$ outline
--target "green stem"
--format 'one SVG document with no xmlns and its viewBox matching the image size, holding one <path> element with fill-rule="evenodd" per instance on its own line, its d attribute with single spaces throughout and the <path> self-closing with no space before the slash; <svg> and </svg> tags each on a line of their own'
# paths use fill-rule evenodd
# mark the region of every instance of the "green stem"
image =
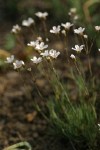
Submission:
<svg viewBox="0 0 100 150">
<path fill-rule="evenodd" d="M 77 65 L 76 60 L 75 62 L 75 66 L 82 80 L 83 84 L 85 88 L 86 95 L 90 95 L 89 94 L 87 87 L 86 88 L 84 77 L 83 79 L 82 74 Z"/>
<path fill-rule="evenodd" d="M 72 108 L 74 111 L 74 109 L 68 95 L 66 91 L 65 90 L 65 89 L 62 84 L 59 80 L 58 74 L 57 73 L 53 65 L 53 62 L 51 61 L 50 60 L 52 68 L 54 73 L 57 80 L 58 86 L 59 84 L 62 90 L 62 92 L 63 90 L 68 102 Z"/>
<path fill-rule="evenodd" d="M 28 150 L 32 150 L 31 146 L 28 142 L 24 141 L 26 142 L 21 142 L 13 145 L 3 149 L 6 150 L 18 150 L 19 147 L 23 147 L 24 146 L 28 148 Z"/>
</svg>

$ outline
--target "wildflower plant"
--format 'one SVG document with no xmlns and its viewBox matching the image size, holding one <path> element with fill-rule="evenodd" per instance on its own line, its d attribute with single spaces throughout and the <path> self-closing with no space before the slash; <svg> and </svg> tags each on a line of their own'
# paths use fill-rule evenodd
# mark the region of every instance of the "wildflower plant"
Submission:
<svg viewBox="0 0 100 150">
<path fill-rule="evenodd" d="M 50 33 L 57 34 L 61 33 L 60 32 L 60 27 L 59 24 L 56 28 L 56 26 L 52 26 L 54 27 L 50 30 Z"/>
<path fill-rule="evenodd" d="M 66 24 L 62 23 L 61 26 L 62 26 L 66 29 L 64 30 L 69 30 L 71 26 L 72 26 L 74 25 L 69 22 L 64 23 Z"/>
<path fill-rule="evenodd" d="M 5 62 L 8 63 L 12 63 L 14 60 L 14 55 L 9 56 L 11 57 L 7 57 Z"/>
<path fill-rule="evenodd" d="M 31 18 L 26 19 L 28 20 L 23 20 L 22 22 L 22 26 L 24 26 L 28 27 L 33 24 L 34 24 L 34 20 Z"/>
<path fill-rule="evenodd" d="M 21 31 L 21 27 L 20 26 L 16 24 L 17 25 L 14 25 L 11 31 L 11 32 L 16 34 L 17 33 Z"/>
<path fill-rule="evenodd" d="M 53 26 L 53 28 L 47 31 L 49 35 L 50 33 L 50 37 L 56 34 L 62 37 L 60 33 L 64 33 L 64 37 L 62 41 L 62 45 L 64 45 L 64 51 L 61 50 L 56 50 L 52 48 L 48 45 L 44 39 L 47 33 L 44 33 L 44 37 L 39 40 L 40 38 L 33 40 L 27 44 L 27 46 L 33 48 L 33 52 L 37 55 L 32 54 L 29 61 L 34 64 L 34 65 L 39 72 L 43 74 L 50 84 L 52 88 L 53 95 L 47 97 L 50 97 L 47 103 L 47 107 L 49 111 L 49 115 L 48 119 L 51 126 L 53 130 L 59 137 L 63 137 L 71 143 L 73 149 L 84 149 L 93 150 L 97 148 L 100 135 L 100 124 L 98 123 L 98 119 L 96 111 L 95 104 L 97 100 L 96 84 L 96 80 L 92 70 L 92 64 L 90 58 L 90 53 L 92 50 L 91 46 L 87 42 L 88 36 L 85 32 L 85 28 L 81 27 L 76 29 L 73 23 L 68 22 L 64 24 L 62 22 L 60 26 Z M 65 59 L 65 65 L 70 67 L 66 70 L 69 74 L 68 80 L 72 82 L 74 86 L 73 85 L 74 90 L 69 88 L 70 84 L 64 81 L 59 72 L 56 68 L 55 61 L 57 59 L 61 60 L 63 52 Z M 23 68 L 32 73 L 32 68 L 27 68 L 27 63 L 22 60 L 16 60 L 13 54 L 11 57 L 7 58 L 6 63 L 13 63 L 14 69 L 18 69 Z M 69 35 L 65 32 L 72 27 L 71 32 L 76 33 L 72 35 L 74 35 L 76 40 L 76 36 L 78 35 L 79 40 L 73 42 L 76 44 L 70 46 L 68 41 Z M 41 19 L 45 20 L 49 13 L 43 13 L 39 12 L 34 14 Z M 82 56 L 85 56 L 87 63 L 87 74 L 84 67 L 84 60 L 82 60 Z M 70 15 L 74 15 L 76 13 L 76 9 L 70 9 Z M 76 95 L 75 102 L 73 99 L 74 94 L 70 93 L 75 90 Z M 95 27 L 96 30 L 99 30 L 99 27 Z M 59 63 L 63 66 L 63 61 Z M 24 21 L 24 25 L 27 23 Z M 44 32 L 47 32 L 45 29 Z M 65 50 L 67 50 L 67 54 L 66 52 Z M 38 89 L 39 95 L 40 93 Z M 99 47 L 98 50 L 99 52 Z M 33 75 L 34 77 L 34 72 Z M 83 61 L 83 65 L 82 62 Z"/>
</svg>

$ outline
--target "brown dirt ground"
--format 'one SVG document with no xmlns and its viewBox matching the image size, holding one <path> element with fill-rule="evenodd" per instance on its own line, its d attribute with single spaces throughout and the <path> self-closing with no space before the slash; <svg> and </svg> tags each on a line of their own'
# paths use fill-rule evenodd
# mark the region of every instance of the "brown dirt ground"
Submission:
<svg viewBox="0 0 100 150">
<path fill-rule="evenodd" d="M 18 73 L 13 71 L 11 71 L 5 74 L 0 74 L 0 108 L 1 106 L 0 113 L 0 149 L 1 149 L 9 145 L 15 144 L 16 143 L 20 141 L 29 141 L 32 146 L 34 150 L 42 150 L 53 149 L 51 150 L 59 149 L 59 150 L 63 148 L 63 150 L 66 149 L 65 144 L 54 138 L 50 135 L 49 137 L 49 133 L 48 130 L 49 130 L 47 121 L 43 118 L 43 116 L 34 109 L 34 104 L 32 103 L 37 102 L 43 109 L 44 107 L 44 103 L 39 97 L 37 94 L 36 89 L 34 89 L 30 83 L 25 82 L 25 77 L 23 75 L 24 79 L 24 80 L 22 80 Z M 43 80 L 39 79 L 38 78 L 37 83 L 38 85 L 38 81 L 41 89 L 43 89 L 44 84 L 46 84 Z M 26 95 L 30 93 L 31 93 L 32 97 L 28 96 Z M 44 92 L 45 98 L 47 94 L 47 93 Z"/>
</svg>

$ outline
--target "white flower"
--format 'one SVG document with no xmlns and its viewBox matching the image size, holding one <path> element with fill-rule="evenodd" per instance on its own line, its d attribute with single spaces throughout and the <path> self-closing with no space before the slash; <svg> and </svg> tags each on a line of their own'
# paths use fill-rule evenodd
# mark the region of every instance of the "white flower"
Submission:
<svg viewBox="0 0 100 150">
<path fill-rule="evenodd" d="M 98 123 L 99 131 L 100 129 L 100 124 Z"/>
<path fill-rule="evenodd" d="M 85 34 L 85 35 L 82 36 L 87 39 L 88 37 L 89 36 Z"/>
<path fill-rule="evenodd" d="M 43 55 L 41 56 L 46 57 L 50 56 L 49 52 L 50 51 L 46 50 L 44 52 L 39 55 Z"/>
<path fill-rule="evenodd" d="M 73 19 L 75 20 L 79 19 L 79 16 L 77 15 L 75 15 Z"/>
<path fill-rule="evenodd" d="M 27 20 L 23 20 L 22 23 L 22 25 L 28 27 L 35 22 L 34 21 L 32 18 L 28 18 Z"/>
<path fill-rule="evenodd" d="M 37 43 L 35 47 L 36 50 L 40 50 L 40 51 L 45 49 L 49 46 L 48 45 L 44 45 L 44 42 L 40 42 L 42 43 Z"/>
<path fill-rule="evenodd" d="M 8 63 L 12 63 L 14 60 L 14 55 L 9 56 L 11 57 L 7 57 L 5 62 Z"/>
<path fill-rule="evenodd" d="M 37 58 L 35 55 L 31 60 L 33 63 L 37 64 L 41 62 L 42 61 L 42 57 Z"/>
<path fill-rule="evenodd" d="M 48 14 L 47 12 L 41 13 L 43 12 L 38 12 L 34 14 L 41 19 L 47 19 L 45 18 L 49 15 Z"/>
<path fill-rule="evenodd" d="M 43 40 L 42 37 L 38 36 L 40 37 L 37 37 L 37 41 L 41 41 L 40 42 Z"/>
<path fill-rule="evenodd" d="M 60 52 L 55 51 L 57 50 L 51 49 L 50 51 L 46 50 L 45 49 L 44 53 L 39 54 L 42 55 L 43 57 L 47 57 L 50 58 L 48 57 L 57 58 L 59 56 Z"/>
<path fill-rule="evenodd" d="M 32 71 L 32 69 L 31 68 L 27 68 L 28 71 Z"/>
<path fill-rule="evenodd" d="M 26 45 L 36 48 L 35 47 L 39 42 L 37 39 L 36 41 L 32 41 Z"/>
<path fill-rule="evenodd" d="M 98 31 L 100 31 L 100 26 L 95 26 L 95 30 Z"/>
<path fill-rule="evenodd" d="M 71 56 L 69 56 L 73 59 L 76 59 L 75 55 L 71 54 Z"/>
<path fill-rule="evenodd" d="M 78 52 L 81 52 L 84 46 L 85 45 L 77 46 L 79 45 L 75 45 L 75 48 L 71 48 L 74 50 Z"/>
<path fill-rule="evenodd" d="M 100 124 L 98 123 L 99 128 L 100 126 Z"/>
<path fill-rule="evenodd" d="M 64 25 L 62 22 L 61 26 L 62 26 L 66 29 L 64 30 L 68 29 L 69 30 L 71 26 L 72 26 L 74 25 L 69 22 L 66 22 Z"/>
<path fill-rule="evenodd" d="M 14 25 L 11 31 L 13 33 L 18 33 L 21 29 L 21 27 L 17 24 L 15 25 Z"/>
<path fill-rule="evenodd" d="M 86 28 L 79 27 L 78 29 L 74 29 L 74 33 L 82 35 L 85 29 Z"/>
<path fill-rule="evenodd" d="M 98 50 L 100 53 L 100 48 Z"/>
<path fill-rule="evenodd" d="M 50 30 L 50 33 L 59 34 L 60 30 L 60 26 L 58 24 L 57 28 L 56 26 L 53 26 L 53 29 Z"/>
<path fill-rule="evenodd" d="M 49 52 L 50 56 L 53 58 L 57 58 L 60 54 L 60 52 L 55 51 L 57 50 L 51 49 Z"/>
<path fill-rule="evenodd" d="M 75 8 L 71 8 L 70 11 L 72 13 L 76 13 L 77 9 Z"/>
<path fill-rule="evenodd" d="M 60 32 L 66 36 L 66 32 L 67 31 L 63 30 Z"/>
<path fill-rule="evenodd" d="M 35 49 L 40 51 L 45 49 L 49 46 L 48 45 L 44 45 L 44 42 L 39 42 L 39 40 L 35 40 L 37 41 L 32 41 L 26 45 L 34 47 Z"/>
<path fill-rule="evenodd" d="M 22 67 L 24 65 L 25 65 L 23 61 L 21 60 L 17 60 L 13 63 L 14 69 L 18 69 Z"/>
<path fill-rule="evenodd" d="M 75 8 L 71 8 L 68 14 L 71 16 L 72 15 L 76 13 L 77 9 Z"/>
<path fill-rule="evenodd" d="M 49 40 L 50 39 L 46 38 L 46 42 L 49 42 Z"/>
</svg>

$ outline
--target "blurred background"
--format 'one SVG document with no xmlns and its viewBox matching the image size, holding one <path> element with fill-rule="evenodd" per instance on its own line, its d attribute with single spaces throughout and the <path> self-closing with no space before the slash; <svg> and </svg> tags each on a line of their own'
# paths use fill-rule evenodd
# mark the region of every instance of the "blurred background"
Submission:
<svg viewBox="0 0 100 150">
<path fill-rule="evenodd" d="M 59 22 L 66 21 L 67 18 L 68 20 L 68 15 L 69 9 L 74 7 L 77 8 L 77 11 L 80 16 L 80 21 L 83 21 L 80 23 L 90 22 L 97 25 L 99 22 L 100 24 L 100 1 L 98 0 L 79 0 L 75 1 L 71 0 L 19 0 L 21 1 L 15 0 L 1 0 L 0 3 L 0 21 L 10 21 L 15 22 L 19 20 L 20 22 L 20 20 L 29 16 L 33 17 L 35 12 L 38 11 L 48 11 L 50 15 L 50 20 Z"/>
<path fill-rule="evenodd" d="M 43 12 L 47 11 L 49 14 L 47 21 L 47 25 L 49 29 L 54 25 L 56 25 L 67 22 L 74 22 L 76 27 L 83 26 L 81 27 L 86 27 L 86 32 L 89 36 L 90 37 L 97 37 L 94 39 L 94 45 L 95 49 L 98 49 L 100 46 L 100 36 L 96 36 L 96 33 L 94 27 L 100 25 L 100 0 L 55 0 L 0 0 L 0 25 L 1 23 L 0 30 L 0 49 L 3 49 L 10 52 L 16 45 L 16 41 L 14 36 L 12 35 L 10 31 L 11 31 L 13 25 L 17 24 L 21 25 L 22 21 L 23 20 L 29 18 L 27 17 L 31 17 L 37 22 L 38 22 L 38 18 L 35 15 L 35 13 L 39 11 Z M 77 13 L 78 19 L 73 21 L 71 19 L 69 15 L 69 12 L 71 8 L 75 8 L 77 9 Z M 1 57 L 2 51 L 0 51 L 0 59 Z M 2 65 L 2 61 L 0 61 L 0 65 Z"/>
</svg>

